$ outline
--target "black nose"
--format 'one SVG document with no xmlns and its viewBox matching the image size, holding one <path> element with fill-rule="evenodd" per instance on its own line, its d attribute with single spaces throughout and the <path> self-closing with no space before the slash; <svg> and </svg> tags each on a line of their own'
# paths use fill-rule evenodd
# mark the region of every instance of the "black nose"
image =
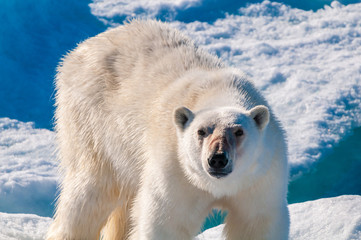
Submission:
<svg viewBox="0 0 361 240">
<path fill-rule="evenodd" d="M 211 168 L 216 169 L 221 169 L 225 168 L 228 163 L 228 160 L 226 155 L 224 154 L 226 153 L 217 153 L 212 156 L 212 157 L 208 159 L 208 163 Z"/>
</svg>

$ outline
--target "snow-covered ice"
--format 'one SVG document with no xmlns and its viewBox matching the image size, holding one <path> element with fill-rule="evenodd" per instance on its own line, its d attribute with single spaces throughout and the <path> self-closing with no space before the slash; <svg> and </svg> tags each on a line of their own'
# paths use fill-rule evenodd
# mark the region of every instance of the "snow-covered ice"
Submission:
<svg viewBox="0 0 361 240">
<path fill-rule="evenodd" d="M 361 239 L 361 196 L 346 195 L 338 197 L 322 199 L 290 205 L 291 227 L 291 232 L 290 239 L 326 239 L 330 240 L 349 239 Z"/>
<path fill-rule="evenodd" d="M 295 240 L 315 239 L 320 240 L 356 240 L 361 239 L 361 196 L 353 195 L 347 195 L 338 197 L 322 199 L 308 202 L 293 204 L 289 206 L 291 219 L 290 239 Z M 18 240 L 29 239 L 44 239 L 48 227 L 52 220 L 51 218 L 41 217 L 30 214 L 12 214 L 0 213 L 0 240 L 7 240 L 14 239 Z M 212 228 L 197 236 L 194 240 L 222 240 L 221 233 L 224 225 L 222 225 Z"/>
<path fill-rule="evenodd" d="M 361 239 L 361 196 L 355 195 L 346 195 L 338 197 L 321 199 L 307 202 L 289 205 L 291 222 L 290 233 L 290 239 L 295 240 L 317 239 L 318 240 L 357 240 Z M 220 240 L 223 227 L 223 224 L 216 227 L 211 229 L 210 229 L 199 235 L 196 239 L 199 240 Z"/>
<path fill-rule="evenodd" d="M 56 169 L 57 163 L 55 160 L 55 152 L 54 133 L 45 129 L 35 129 L 32 123 L 26 123 L 6 118 L 0 118 L 0 212 L 36 213 L 45 216 L 52 214 L 52 209 L 49 208 L 49 204 L 54 200 L 58 178 Z"/>
<path fill-rule="evenodd" d="M 51 218 L 45 217 L 40 217 L 36 215 L 32 214 L 14 214 L 0 213 L 0 240 L 30 240 L 30 239 L 34 240 L 43 239 L 52 220 Z"/>
<path fill-rule="evenodd" d="M 161 11 L 166 9 L 168 14 L 171 16 L 176 14 L 177 11 L 188 8 L 197 4 L 200 4 L 200 0 L 155 0 L 151 1 L 147 0 L 140 0 L 136 1 L 130 0 L 94 0 L 93 3 L 89 4 L 91 8 L 93 14 L 99 17 L 109 19 L 113 18 L 117 16 L 144 17 L 150 17 L 155 18 Z"/>
</svg>

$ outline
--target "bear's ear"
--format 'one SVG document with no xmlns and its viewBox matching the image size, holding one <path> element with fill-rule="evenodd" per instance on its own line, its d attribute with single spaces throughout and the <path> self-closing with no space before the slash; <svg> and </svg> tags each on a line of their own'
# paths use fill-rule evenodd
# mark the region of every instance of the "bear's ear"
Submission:
<svg viewBox="0 0 361 240">
<path fill-rule="evenodd" d="M 255 107 L 250 110 L 250 115 L 256 123 L 257 126 L 262 130 L 266 127 L 269 121 L 270 116 L 269 111 L 267 107 L 263 105 L 260 105 Z"/>
<path fill-rule="evenodd" d="M 187 122 L 193 119 L 194 113 L 193 115 L 192 111 L 185 107 L 179 107 L 181 108 L 177 108 L 174 113 L 174 122 L 176 126 L 177 126 L 179 130 L 183 131 Z"/>
</svg>

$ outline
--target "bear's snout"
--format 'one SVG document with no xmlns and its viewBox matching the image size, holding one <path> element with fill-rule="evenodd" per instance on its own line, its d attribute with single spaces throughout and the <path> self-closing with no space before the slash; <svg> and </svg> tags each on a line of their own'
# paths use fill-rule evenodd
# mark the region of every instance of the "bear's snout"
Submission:
<svg viewBox="0 0 361 240">
<path fill-rule="evenodd" d="M 210 158 L 209 158 L 208 162 L 210 167 L 216 169 L 223 169 L 228 163 L 228 159 L 225 153 L 216 153 Z"/>
<path fill-rule="evenodd" d="M 224 177 L 228 175 L 232 170 L 229 166 L 229 160 L 227 155 L 226 152 L 220 152 L 222 153 L 216 152 L 218 153 L 214 153 L 208 160 L 208 164 L 209 166 L 208 173 L 212 176 L 218 178 Z"/>
</svg>

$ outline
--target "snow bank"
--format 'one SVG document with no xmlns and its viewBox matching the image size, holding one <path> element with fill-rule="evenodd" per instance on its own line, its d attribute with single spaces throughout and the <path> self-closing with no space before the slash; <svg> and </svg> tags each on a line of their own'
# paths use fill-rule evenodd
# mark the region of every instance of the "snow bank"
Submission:
<svg viewBox="0 0 361 240">
<path fill-rule="evenodd" d="M 171 21 L 191 22 L 195 21 L 212 22 L 219 18 L 223 18 L 226 14 L 238 14 L 237 10 L 242 7 L 245 7 L 251 4 L 262 2 L 262 0 L 249 0 L 245 1 L 229 0 L 224 0 L 220 1 L 214 0 L 151 0 L 153 1 L 141 0 L 136 1 L 128 0 L 93 0 L 93 2 L 89 5 L 93 14 L 99 17 L 103 22 L 112 24 L 117 22 L 121 22 L 126 19 L 135 17 L 148 18 L 154 18 L 162 20 Z M 306 10 L 315 10 L 322 8 L 326 5 L 330 5 L 333 0 L 308 0 L 304 1 L 286 0 L 272 0 L 275 2 L 281 2 L 294 8 Z M 342 4 L 358 3 L 358 0 L 339 0 Z"/>
<path fill-rule="evenodd" d="M 43 239 L 52 220 L 51 218 L 41 217 L 31 214 L 14 214 L 0 213 L 0 240 L 27 240 L 31 239 L 34 240 Z"/>
<path fill-rule="evenodd" d="M 289 205 L 290 214 L 291 220 L 290 239 L 297 240 L 313 239 L 322 240 L 342 240 L 361 239 L 361 196 L 348 195 L 338 197 L 322 199 Z M 199 235 L 196 239 L 199 240 L 210 240 L 215 239 L 220 240 L 223 227 L 223 224 L 214 228 L 210 229 Z"/>
<path fill-rule="evenodd" d="M 35 129 L 32 123 L 25 123 L 15 120 L 11 120 L 7 118 L 0 118 L 0 212 L 30 213 L 36 213 L 43 216 L 52 215 L 52 209 L 48 206 L 54 201 L 58 177 L 56 169 L 57 163 L 55 159 L 54 133 L 48 130 L 42 129 Z"/>
<path fill-rule="evenodd" d="M 186 9 L 192 6 L 200 4 L 200 0 L 155 0 L 151 1 L 147 0 L 140 0 L 136 1 L 130 0 L 94 0 L 93 3 L 89 4 L 93 14 L 101 18 L 105 21 L 105 19 L 109 19 L 113 18 L 117 16 L 140 17 L 149 17 L 153 18 L 159 15 L 163 11 L 161 10 L 166 10 L 169 19 L 173 19 L 177 12 L 183 9 Z"/>
<path fill-rule="evenodd" d="M 291 239 L 317 239 L 321 240 L 323 239 L 328 240 L 355 239 L 361 239 L 361 196 L 344 195 L 339 197 L 323 199 L 290 205 L 291 225 Z"/>
<path fill-rule="evenodd" d="M 289 205 L 291 221 L 290 239 L 297 240 L 311 239 L 326 240 L 332 240 L 361 239 L 361 196 L 349 195 L 342 196 Z M 20 240 L 25 239 L 43 239 L 44 236 L 52 220 L 49 218 L 40 217 L 36 215 L 26 214 L 12 214 L 0 213 L 0 238 L 5 240 L 14 239 Z M 208 230 L 196 237 L 195 240 L 220 240 L 223 224 L 214 228 Z"/>
</svg>

